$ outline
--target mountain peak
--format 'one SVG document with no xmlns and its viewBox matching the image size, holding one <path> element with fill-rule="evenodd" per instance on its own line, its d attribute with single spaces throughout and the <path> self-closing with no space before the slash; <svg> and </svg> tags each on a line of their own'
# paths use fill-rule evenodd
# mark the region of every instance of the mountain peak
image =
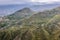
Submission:
<svg viewBox="0 0 60 40">
<path fill-rule="evenodd" d="M 31 11 L 31 9 L 26 7 L 27 8 L 24 8 L 16 12 L 27 12 Z"/>
<path fill-rule="evenodd" d="M 14 19 L 20 19 L 27 18 L 34 14 L 34 10 L 33 12 L 30 8 L 24 8 L 22 9 L 17 11 L 9 16 L 7 17 L 11 18 L 12 17 Z"/>
</svg>

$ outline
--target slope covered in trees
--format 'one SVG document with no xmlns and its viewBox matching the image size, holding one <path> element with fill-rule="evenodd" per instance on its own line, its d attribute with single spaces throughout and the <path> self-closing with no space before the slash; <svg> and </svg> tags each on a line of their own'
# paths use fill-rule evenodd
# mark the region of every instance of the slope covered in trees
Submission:
<svg viewBox="0 0 60 40">
<path fill-rule="evenodd" d="M 11 25 L 10 27 L 6 28 L 5 29 L 3 28 L 3 29 L 0 29 L 0 40 L 60 40 L 60 7 L 51 10 L 47 10 L 47 11 L 39 12 L 31 16 L 31 17 L 28 18 L 21 21 L 18 20 L 19 22 L 13 25 Z M 12 19 L 9 20 L 12 20 L 13 19 L 14 21 L 15 19 L 12 18 Z M 15 18 L 16 18 L 17 16 Z M 24 13 L 25 13 L 25 12 Z M 17 19 L 16 20 L 17 20 Z M 12 22 L 13 23 L 13 22 Z M 8 24 L 8 23 L 7 24 Z M 21 24 L 20 24 L 21 23 Z"/>
</svg>

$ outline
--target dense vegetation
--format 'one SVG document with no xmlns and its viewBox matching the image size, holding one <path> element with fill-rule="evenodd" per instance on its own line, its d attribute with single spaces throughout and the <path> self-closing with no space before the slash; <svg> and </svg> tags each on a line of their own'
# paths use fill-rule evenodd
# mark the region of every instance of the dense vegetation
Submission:
<svg viewBox="0 0 60 40">
<path fill-rule="evenodd" d="M 4 20 L 3 22 L 0 23 L 0 27 L 2 28 L 0 29 L 0 40 L 60 40 L 60 7 L 51 10 L 48 10 L 43 12 L 39 12 L 33 15 L 31 15 L 31 17 L 27 16 L 27 17 L 29 17 L 29 18 L 23 18 L 23 20 L 19 18 L 20 17 L 20 14 L 19 17 L 16 16 L 14 16 L 18 14 L 16 13 L 14 15 L 12 15 L 12 17 L 11 17 L 11 15 L 10 15 L 7 17 L 10 20 L 6 21 Z M 24 13 L 26 12 L 26 9 Z M 10 19 L 10 17 L 12 18 Z M 18 11 L 18 12 L 20 12 Z M 21 10 L 20 10 L 21 11 Z M 18 13 L 19 14 L 19 13 Z M 24 16 L 25 17 L 25 16 Z M 6 17 L 5 17 L 6 18 Z"/>
</svg>

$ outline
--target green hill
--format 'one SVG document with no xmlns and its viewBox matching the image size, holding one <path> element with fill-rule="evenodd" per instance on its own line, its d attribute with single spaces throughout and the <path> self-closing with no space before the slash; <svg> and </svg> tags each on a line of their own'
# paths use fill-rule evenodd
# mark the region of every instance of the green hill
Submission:
<svg viewBox="0 0 60 40">
<path fill-rule="evenodd" d="M 18 24 L 20 25 L 23 23 L 21 21 L 25 19 L 28 19 L 29 17 L 36 13 L 36 12 L 32 11 L 30 8 L 24 8 L 15 12 L 15 13 L 9 15 L 2 18 L 3 22 L 0 23 L 1 25 L 0 27 L 8 27 Z M 4 25 L 2 26 L 2 25 Z M 6 25 L 7 24 L 7 25 Z"/>
<path fill-rule="evenodd" d="M 10 19 L 8 21 L 3 21 L 1 25 L 3 25 L 4 24 L 4 26 L 0 29 L 0 40 L 60 40 L 60 7 L 49 10 L 46 10 L 47 11 L 39 12 L 35 14 L 35 12 L 31 12 L 30 9 L 24 8 L 23 12 L 22 10 L 19 10 L 19 11 L 15 12 L 15 14 L 13 14 L 6 17 L 5 17 L 5 19 Z M 10 26 L 8 26 L 8 28 L 6 27 L 6 28 L 2 28 L 5 27 L 6 25 L 10 25 Z M 29 16 L 26 16 L 26 12 Z M 34 13 L 32 14 L 32 13 Z M 20 17 L 22 17 L 20 18 Z M 6 24 L 6 23 L 8 23 Z M 30 14 L 31 14 L 31 15 Z M 34 15 L 33 14 L 34 14 Z M 22 20 L 23 19 L 23 20 Z"/>
<path fill-rule="evenodd" d="M 22 19 L 27 17 L 27 18 L 32 15 L 34 14 L 34 10 L 33 12 L 30 8 L 24 8 L 20 10 L 19 10 L 12 14 L 7 16 L 9 20 L 10 19 L 13 19 L 11 20 L 16 19 Z"/>
</svg>

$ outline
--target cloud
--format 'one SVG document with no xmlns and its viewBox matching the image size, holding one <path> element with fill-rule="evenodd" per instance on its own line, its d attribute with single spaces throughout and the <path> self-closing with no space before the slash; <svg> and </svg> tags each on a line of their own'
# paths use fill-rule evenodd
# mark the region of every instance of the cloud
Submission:
<svg viewBox="0 0 60 40">
<path fill-rule="evenodd" d="M 56 2 L 60 2 L 60 0 L 0 0 L 0 5 L 7 4 L 19 4 L 29 2 L 40 2 L 51 3 Z"/>
<path fill-rule="evenodd" d="M 56 2 L 60 2 L 60 0 L 30 0 L 33 2 L 44 2 L 49 3 Z"/>
<path fill-rule="evenodd" d="M 0 5 L 9 4 L 19 4 L 29 2 L 31 2 L 31 0 L 0 0 Z"/>
</svg>

